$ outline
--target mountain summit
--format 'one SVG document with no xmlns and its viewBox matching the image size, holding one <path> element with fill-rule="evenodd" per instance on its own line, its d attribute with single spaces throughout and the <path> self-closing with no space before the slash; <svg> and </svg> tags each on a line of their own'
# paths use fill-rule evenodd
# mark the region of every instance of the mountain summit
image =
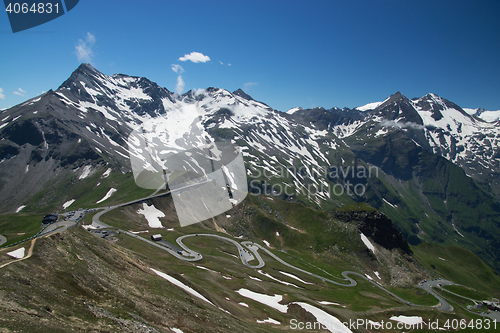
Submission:
<svg viewBox="0 0 500 333">
<path fill-rule="evenodd" d="M 241 97 L 245 99 L 251 101 L 249 100 L 253 100 L 253 98 L 247 94 L 240 88 L 238 89 L 237 90 L 233 92 L 233 94 Z"/>
</svg>

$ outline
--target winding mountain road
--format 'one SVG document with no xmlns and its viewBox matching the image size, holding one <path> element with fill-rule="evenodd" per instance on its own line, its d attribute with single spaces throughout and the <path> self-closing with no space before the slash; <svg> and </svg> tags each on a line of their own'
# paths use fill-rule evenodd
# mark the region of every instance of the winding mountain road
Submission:
<svg viewBox="0 0 500 333">
<path fill-rule="evenodd" d="M 453 307 L 447 302 L 447 298 L 443 296 L 436 293 L 432 288 L 438 288 L 446 292 L 464 299 L 471 301 L 476 304 L 481 304 L 482 301 L 469 298 L 450 291 L 446 289 L 442 288 L 442 286 L 453 285 L 461 286 L 460 284 L 456 284 L 449 281 L 440 279 L 424 282 L 421 287 L 425 290 L 430 293 L 438 299 L 442 305 L 442 307 L 448 306 L 448 308 L 445 308 L 444 311 L 453 311 Z M 470 313 L 484 317 L 488 317 L 497 322 L 495 323 L 500 323 L 500 313 L 495 311 L 489 311 L 485 313 L 481 313 L 475 312 L 463 306 L 459 305 L 462 309 Z"/>
<path fill-rule="evenodd" d="M 253 268 L 259 268 L 264 267 L 265 263 L 257 251 L 262 250 L 274 259 L 286 266 L 326 282 L 345 287 L 353 287 L 357 285 L 356 281 L 347 275 L 354 275 L 364 279 L 376 286 L 400 301 L 408 305 L 415 306 L 415 304 L 405 300 L 362 275 L 356 272 L 348 271 L 342 272 L 342 275 L 348 284 L 341 283 L 307 271 L 292 265 L 283 260 L 264 247 L 253 242 L 247 241 L 241 243 L 249 249 L 259 261 L 259 264 L 255 266 L 250 265 L 247 261 L 252 261 L 245 258 L 244 249 L 239 243 L 231 239 L 222 236 L 211 234 L 196 234 L 192 235 L 185 235 L 177 238 L 177 242 L 185 251 L 191 251 L 186 245 L 182 243 L 182 240 L 187 237 L 198 236 L 205 236 L 218 238 L 227 242 L 233 243 L 238 249 L 242 263 L 247 266 Z"/>
<path fill-rule="evenodd" d="M 177 258 L 186 261 L 197 261 L 202 259 L 202 255 L 196 252 L 188 250 L 187 255 L 187 256 L 184 255 L 179 253 L 172 249 L 166 246 L 158 244 L 158 243 L 142 237 L 136 234 L 131 233 L 131 232 L 120 229 L 118 229 L 119 231 L 137 239 L 145 242 L 156 247 L 166 251 Z"/>
<path fill-rule="evenodd" d="M 432 288 L 436 288 L 441 286 L 442 285 L 454 285 L 455 283 L 445 280 L 433 280 L 431 281 L 427 281 L 422 284 L 421 288 L 423 289 L 434 296 L 434 297 L 438 299 L 441 305 L 441 306 L 437 308 L 444 311 L 453 311 L 453 306 L 448 303 L 444 298 L 435 292 Z"/>
<path fill-rule="evenodd" d="M 239 257 L 243 265 L 255 269 L 264 267 L 265 263 L 258 251 L 261 250 L 274 259 L 284 265 L 295 270 L 329 283 L 344 287 L 354 287 L 358 283 L 348 275 L 353 275 L 363 279 L 371 283 L 401 302 L 411 306 L 419 306 L 400 297 L 359 273 L 351 271 L 345 271 L 341 273 L 344 279 L 345 283 L 332 280 L 292 265 L 283 260 L 267 249 L 259 244 L 249 241 L 245 241 L 241 243 L 229 238 L 213 234 L 190 234 L 181 236 L 176 239 L 177 243 L 184 251 L 176 251 L 167 245 L 161 245 L 157 242 L 152 241 L 126 230 L 118 229 L 119 232 L 126 234 L 134 238 L 166 251 L 178 259 L 191 262 L 200 260 L 203 258 L 202 254 L 192 250 L 182 242 L 189 237 L 211 237 L 235 245 L 238 251 Z M 140 202 L 157 197 L 168 195 L 170 191 L 163 193 L 157 194 L 161 187 L 151 195 L 147 197 L 130 201 L 122 204 L 105 207 L 96 209 L 102 209 L 93 216 L 92 221 L 91 228 L 96 229 L 100 229 L 115 228 L 101 221 L 100 217 L 114 209 Z M 432 290 L 433 287 L 437 287 L 441 284 L 451 285 L 455 283 L 445 280 L 424 283 L 421 287 L 434 296 L 439 302 L 436 308 L 443 311 L 453 311 L 453 307 L 442 297 Z M 56 231 L 63 231 L 77 223 L 77 221 L 64 221 L 55 223 L 35 237 L 34 236 L 33 241 L 38 237 L 46 236 Z M 0 246 L 5 238 L 0 235 Z M 259 262 L 254 265 L 248 263 L 255 260 Z M 84 214 L 85 211 L 80 211 L 79 216 Z"/>
<path fill-rule="evenodd" d="M 307 271 L 292 265 L 283 260 L 261 245 L 246 241 L 242 243 L 246 246 L 255 246 L 260 249 L 266 252 L 271 257 L 284 265 L 301 272 L 317 278 L 326 282 L 345 287 L 353 287 L 357 285 L 356 281 L 347 275 L 354 275 L 360 277 L 378 287 L 395 298 L 402 302 L 412 306 L 416 304 L 410 302 L 405 300 L 376 283 L 370 280 L 365 276 L 359 273 L 351 271 L 345 271 L 341 273 L 345 280 L 349 282 L 349 284 L 344 284 L 324 277 Z"/>
<path fill-rule="evenodd" d="M 192 250 L 183 243 L 184 239 L 190 237 L 213 237 L 225 242 L 231 243 L 236 246 L 242 264 L 248 267 L 256 269 L 264 267 L 265 263 L 258 251 L 261 250 L 274 259 L 284 265 L 295 270 L 329 283 L 344 287 L 354 287 L 358 283 L 348 275 L 354 275 L 367 281 L 376 286 L 399 301 L 410 306 L 419 306 L 400 297 L 359 273 L 351 271 L 344 271 L 340 274 L 343 276 L 345 283 L 332 280 L 292 265 L 283 260 L 267 249 L 259 244 L 249 241 L 245 241 L 241 243 L 229 238 L 213 234 L 190 234 L 181 236 L 176 239 L 177 243 L 184 251 L 174 251 L 167 243 L 162 245 L 158 243 L 142 237 L 126 230 L 118 229 L 118 231 L 168 252 L 172 255 L 181 260 L 188 261 L 200 261 L 203 257 L 201 254 Z M 114 209 L 145 201 L 157 197 L 168 195 L 170 191 L 161 194 L 157 194 L 163 187 L 159 187 L 152 195 L 120 204 L 96 209 L 102 209 L 93 216 L 91 228 L 96 229 L 100 229 L 115 228 L 100 221 L 100 217 Z M 439 302 L 436 308 L 443 311 L 453 311 L 453 307 L 444 299 L 431 288 L 439 287 L 442 285 L 454 285 L 453 282 L 445 280 L 434 280 L 425 282 L 420 287 L 435 297 Z M 30 258 L 34 243 L 37 237 L 46 236 L 56 231 L 63 231 L 76 224 L 78 220 L 77 218 L 85 213 L 85 210 L 80 212 L 70 221 L 63 221 L 55 223 L 42 231 L 32 239 L 32 243 L 28 255 L 24 259 Z M 0 245 L 4 244 L 7 240 L 4 236 L 0 235 Z M 259 262 L 255 265 L 248 263 L 255 260 Z M 2 267 L 8 265 L 16 260 L 3 265 Z"/>
<path fill-rule="evenodd" d="M 201 236 L 217 238 L 220 240 L 234 244 L 238 251 L 239 257 L 243 265 L 256 269 L 261 268 L 266 264 L 258 252 L 258 250 L 262 250 L 274 259 L 286 266 L 329 283 L 345 287 L 353 287 L 357 285 L 357 282 L 347 275 L 354 275 L 363 279 L 371 283 L 400 301 L 411 306 L 418 306 L 406 300 L 405 300 L 359 273 L 351 271 L 345 271 L 341 273 L 345 280 L 348 284 L 341 283 L 307 271 L 292 265 L 283 260 L 259 244 L 253 242 L 247 241 L 242 242 L 241 244 L 234 240 L 229 238 L 213 234 L 191 234 L 178 237 L 176 241 L 179 246 L 184 250 L 180 253 L 171 249 L 170 247 L 162 245 L 125 230 L 117 229 L 121 232 L 156 247 L 166 251 L 177 258 L 186 261 L 197 261 L 203 258 L 201 254 L 188 248 L 183 242 L 184 238 Z M 114 228 L 99 220 L 102 215 L 116 208 L 123 207 L 157 197 L 168 195 L 170 191 L 159 194 L 156 193 L 162 189 L 160 186 L 154 193 L 147 197 L 134 200 L 122 204 L 105 207 L 93 216 L 92 221 L 92 227 L 97 229 Z M 430 284 L 426 290 L 436 297 L 440 303 L 439 309 L 445 311 L 452 311 L 453 307 L 431 289 Z M 259 261 L 257 265 L 252 265 L 247 262 L 255 260 Z M 243 248 L 243 244 L 247 249 Z"/>
<path fill-rule="evenodd" d="M 200 236 L 211 237 L 220 239 L 220 240 L 234 244 L 238 250 L 239 257 L 243 264 L 251 268 L 262 268 L 265 264 L 263 260 L 258 253 L 254 248 L 248 248 L 252 253 L 249 252 L 244 248 L 238 242 L 228 238 L 221 236 L 213 234 L 190 234 L 178 237 L 176 241 L 186 252 L 199 255 L 201 260 L 201 254 L 195 252 L 189 249 L 182 241 L 187 237 Z M 251 265 L 247 262 L 255 259 L 256 257 L 259 263 L 256 265 Z"/>
<path fill-rule="evenodd" d="M 183 243 L 184 238 L 201 236 L 217 238 L 222 241 L 228 242 L 234 244 L 238 251 L 239 257 L 243 265 L 252 268 L 261 268 L 266 264 L 258 252 L 258 250 L 262 250 L 274 259 L 286 266 L 329 283 L 345 287 L 354 287 L 358 283 L 348 275 L 353 275 L 359 277 L 373 284 L 399 301 L 411 306 L 419 306 L 402 298 L 361 274 L 353 271 L 345 271 L 341 273 L 347 283 L 341 283 L 307 271 L 292 265 L 283 260 L 270 251 L 259 244 L 253 242 L 247 241 L 242 242 L 241 244 L 234 240 L 229 238 L 213 234 L 194 234 L 184 235 L 177 238 L 176 243 L 184 250 L 179 253 L 166 246 L 158 244 L 158 243 L 124 230 L 118 229 L 121 232 L 142 241 L 168 252 L 177 258 L 186 261 L 197 261 L 203 258 L 202 254 L 192 250 Z M 92 228 L 114 228 L 100 221 L 100 217 L 104 214 L 114 209 L 153 198 L 166 195 L 170 193 L 170 191 L 160 194 L 156 194 L 159 190 L 145 198 L 135 200 L 122 204 L 107 207 L 93 216 L 92 223 Z M 436 308 L 443 311 L 453 311 L 453 307 L 447 301 L 432 290 L 433 284 L 421 286 L 436 298 L 439 302 Z M 248 263 L 255 259 L 259 262 L 256 266 Z M 454 284 L 453 282 L 440 280 L 441 283 Z M 242 247 L 243 244 L 249 251 Z"/>
</svg>

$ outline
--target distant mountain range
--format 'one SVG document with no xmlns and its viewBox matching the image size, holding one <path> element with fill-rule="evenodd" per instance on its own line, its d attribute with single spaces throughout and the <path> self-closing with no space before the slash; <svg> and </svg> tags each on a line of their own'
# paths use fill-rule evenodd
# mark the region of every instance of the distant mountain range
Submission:
<svg viewBox="0 0 500 333">
<path fill-rule="evenodd" d="M 500 118 L 500 110 L 494 111 L 487 110 L 483 108 L 477 108 L 473 109 L 469 108 L 462 108 L 462 110 L 469 114 L 481 119 L 487 122 L 497 122 Z M 370 111 L 374 109 L 386 101 L 381 102 L 374 102 L 355 108 L 360 111 Z"/>
<path fill-rule="evenodd" d="M 118 74 L 111 76 L 104 75 L 90 65 L 82 64 L 60 87 L 2 112 L 0 116 L 0 206 L 3 213 L 23 210 L 45 212 L 61 210 L 67 200 L 86 196 L 94 189 L 86 185 L 89 178 L 110 169 L 123 174 L 131 173 L 129 155 L 140 156 L 146 152 L 131 149 L 126 140 L 133 130 L 147 123 L 154 123 L 156 130 L 144 134 L 146 139 L 176 151 L 209 140 L 230 142 L 241 147 L 247 170 L 249 189 L 252 193 L 276 196 L 320 209 L 329 209 L 355 202 L 366 202 L 390 217 L 406 239 L 413 244 L 425 241 L 446 244 L 456 244 L 470 249 L 496 269 L 500 270 L 500 176 L 500 122 L 486 122 L 491 114 L 481 110 L 465 110 L 451 102 L 432 93 L 417 99 L 409 99 L 398 92 L 381 102 L 353 109 L 294 108 L 285 113 L 274 110 L 266 104 L 256 101 L 240 89 L 234 92 L 216 88 L 193 90 L 181 95 L 172 92 L 145 78 Z M 153 158 L 161 160 L 159 153 L 149 152 Z"/>
</svg>

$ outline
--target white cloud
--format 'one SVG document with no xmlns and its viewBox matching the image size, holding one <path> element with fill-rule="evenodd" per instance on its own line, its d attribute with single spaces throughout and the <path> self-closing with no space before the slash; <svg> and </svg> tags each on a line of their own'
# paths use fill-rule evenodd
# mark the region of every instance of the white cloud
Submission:
<svg viewBox="0 0 500 333">
<path fill-rule="evenodd" d="M 418 129 L 416 130 L 424 129 L 424 126 L 417 124 L 413 122 L 408 122 L 402 123 L 400 122 L 396 123 L 395 121 L 391 120 L 384 120 L 379 124 L 383 127 L 387 127 L 404 128 L 409 128 Z"/>
<path fill-rule="evenodd" d="M 218 62 L 222 65 L 223 65 L 225 64 L 221 61 Z"/>
<path fill-rule="evenodd" d="M 182 74 L 184 71 L 183 67 L 177 64 L 173 64 L 172 63 L 171 68 L 175 73 Z"/>
<path fill-rule="evenodd" d="M 185 83 L 183 80 L 182 76 L 179 75 L 177 79 L 176 90 L 176 92 L 181 95 L 184 89 Z"/>
<path fill-rule="evenodd" d="M 246 90 L 249 89 L 253 86 L 255 86 L 259 84 L 256 82 L 246 82 L 248 83 L 244 83 L 243 87 L 245 91 Z"/>
<path fill-rule="evenodd" d="M 180 61 L 188 61 L 188 60 L 193 62 L 196 63 L 202 62 L 203 63 L 210 61 L 210 59 L 209 57 L 198 52 L 191 52 L 190 54 L 186 54 L 182 57 L 179 58 Z"/>
<path fill-rule="evenodd" d="M 0 99 L 5 99 L 5 95 L 3 94 L 3 90 L 4 89 L 0 88 Z"/>
<path fill-rule="evenodd" d="M 181 75 L 184 71 L 183 67 L 177 64 L 173 64 L 172 63 L 171 68 L 174 72 L 178 74 L 176 87 L 176 91 L 178 94 L 182 94 L 183 90 L 184 90 L 185 84 Z"/>
<path fill-rule="evenodd" d="M 24 96 L 26 92 L 27 91 L 22 90 L 24 89 L 18 88 L 18 90 L 13 92 L 15 93 L 13 94 L 20 96 Z"/>
<path fill-rule="evenodd" d="M 87 36 L 86 34 L 85 40 L 80 39 L 79 38 L 78 43 L 75 47 L 75 52 L 77 56 L 79 62 L 81 62 L 90 63 L 93 56 L 93 53 L 92 48 L 94 45 L 96 40 L 95 36 L 88 32 L 87 31 Z"/>
</svg>

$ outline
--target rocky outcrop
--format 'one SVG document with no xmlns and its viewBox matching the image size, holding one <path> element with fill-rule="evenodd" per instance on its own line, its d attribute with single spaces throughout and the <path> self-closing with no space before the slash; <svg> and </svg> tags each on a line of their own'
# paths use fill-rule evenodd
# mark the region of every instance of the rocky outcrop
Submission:
<svg viewBox="0 0 500 333">
<path fill-rule="evenodd" d="M 361 232 L 366 236 L 369 237 L 378 244 L 389 250 L 400 248 L 405 254 L 413 254 L 407 242 L 399 231 L 388 217 L 379 211 L 352 211 L 350 212 L 333 212 L 334 216 L 340 220 L 346 222 L 356 221 L 360 223 L 358 227 Z"/>
</svg>

